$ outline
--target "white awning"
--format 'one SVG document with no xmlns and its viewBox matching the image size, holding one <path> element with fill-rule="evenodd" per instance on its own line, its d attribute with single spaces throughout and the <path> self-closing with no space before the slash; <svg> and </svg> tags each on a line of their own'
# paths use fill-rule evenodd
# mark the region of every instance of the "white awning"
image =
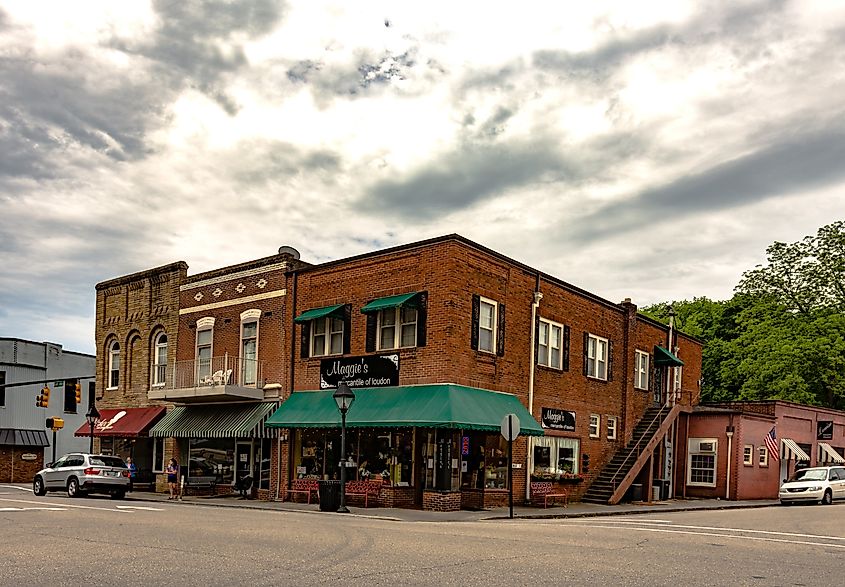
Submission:
<svg viewBox="0 0 845 587">
<path fill-rule="evenodd" d="M 831 462 L 837 464 L 841 464 L 845 463 L 845 459 L 832 447 L 828 444 L 823 442 L 818 442 L 819 450 L 819 462 Z"/>
<path fill-rule="evenodd" d="M 811 460 L 809 455 L 791 439 L 787 438 L 781 438 L 781 458 L 785 460 L 793 459 L 799 461 L 809 461 Z"/>
</svg>

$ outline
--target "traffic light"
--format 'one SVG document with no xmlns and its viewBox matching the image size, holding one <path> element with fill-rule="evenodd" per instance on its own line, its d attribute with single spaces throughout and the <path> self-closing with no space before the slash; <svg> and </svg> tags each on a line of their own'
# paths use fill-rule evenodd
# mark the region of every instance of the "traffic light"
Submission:
<svg viewBox="0 0 845 587">
<path fill-rule="evenodd" d="M 45 408 L 49 407 L 49 401 L 50 391 L 49 387 L 45 385 L 43 389 L 41 394 L 37 396 L 36 401 L 36 406 Z"/>
<path fill-rule="evenodd" d="M 51 417 L 46 419 L 46 427 L 55 431 L 64 428 L 64 420 L 59 417 Z"/>
<path fill-rule="evenodd" d="M 75 396 L 76 402 L 77 404 L 81 403 L 82 398 L 81 385 L 81 384 L 77 381 L 75 385 Z"/>
<path fill-rule="evenodd" d="M 582 452 L 581 459 L 581 474 L 585 474 L 589 473 L 590 458 L 588 454 Z"/>
</svg>

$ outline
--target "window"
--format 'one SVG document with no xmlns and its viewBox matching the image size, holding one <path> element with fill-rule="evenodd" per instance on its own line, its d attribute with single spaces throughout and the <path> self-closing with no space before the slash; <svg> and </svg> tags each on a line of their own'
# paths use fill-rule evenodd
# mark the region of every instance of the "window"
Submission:
<svg viewBox="0 0 845 587">
<path fill-rule="evenodd" d="M 562 369 L 563 345 L 563 335 L 564 329 L 563 325 L 542 319 L 540 319 L 539 324 L 537 359 L 537 364 L 556 369 Z"/>
<path fill-rule="evenodd" d="M 679 366 L 674 367 L 673 387 L 673 391 L 678 392 L 681 390 L 682 376 L 682 371 L 683 367 Z"/>
<path fill-rule="evenodd" d="M 165 469 L 165 455 L 164 438 L 155 437 L 153 441 L 152 473 L 162 473 Z"/>
<path fill-rule="evenodd" d="M 109 346 L 108 357 L 108 389 L 117 389 L 119 385 L 120 373 L 120 346 L 117 341 L 113 341 Z"/>
<path fill-rule="evenodd" d="M 579 471 L 579 464 L 578 457 L 580 444 L 578 439 L 555 437 L 533 437 L 532 442 L 532 453 L 533 459 L 531 476 L 532 480 L 553 480 L 568 476 L 577 475 Z"/>
<path fill-rule="evenodd" d="M 743 451 L 743 464 L 747 466 L 753 466 L 753 457 L 754 449 L 753 445 L 745 445 Z"/>
<path fill-rule="evenodd" d="M 607 440 L 615 440 L 617 437 L 617 416 L 606 416 L 607 434 Z"/>
<path fill-rule="evenodd" d="M 481 298 L 479 308 L 478 350 L 494 353 L 496 348 L 496 302 Z"/>
<path fill-rule="evenodd" d="M 759 446 L 758 449 L 758 466 L 763 467 L 768 467 L 769 452 L 766 446 Z"/>
<path fill-rule="evenodd" d="M 642 351 L 636 350 L 635 355 L 635 371 L 634 384 L 635 388 L 643 390 L 648 390 L 649 376 L 648 378 L 649 366 L 649 354 Z"/>
<path fill-rule="evenodd" d="M 587 347 L 586 372 L 587 376 L 603 380 L 607 380 L 608 340 L 588 333 L 587 338 Z"/>
<path fill-rule="evenodd" d="M 163 386 L 166 381 L 167 349 L 168 340 L 166 333 L 159 333 L 154 340 L 154 346 L 153 353 L 154 361 L 153 365 L 152 386 Z"/>
<path fill-rule="evenodd" d="M 688 485 L 697 486 L 715 487 L 716 483 L 716 459 L 717 439 L 711 439 L 691 438 L 688 445 L 689 449 L 688 464 Z"/>
<path fill-rule="evenodd" d="M 242 385 L 255 385 L 257 380 L 257 353 L 258 331 L 258 321 L 250 321 L 241 323 L 241 347 L 242 369 Z"/>
<path fill-rule="evenodd" d="M 69 379 L 64 382 L 65 383 L 63 391 L 63 411 L 66 413 L 77 414 L 76 391 L 76 386 L 79 380 Z"/>
<path fill-rule="evenodd" d="M 600 416 L 596 414 L 591 414 L 589 422 L 589 438 L 599 438 L 600 436 L 599 429 L 600 431 Z"/>
<path fill-rule="evenodd" d="M 212 354 L 213 332 L 213 327 L 200 330 L 198 330 L 196 341 L 196 359 L 197 379 L 200 381 L 206 380 L 211 377 L 212 369 Z"/>
<path fill-rule="evenodd" d="M 0 371 L 0 407 L 5 407 L 5 397 L 6 389 L 4 386 L 6 382 L 6 371 Z"/>
<path fill-rule="evenodd" d="M 344 321 L 336 317 L 328 316 L 328 317 L 316 319 L 312 321 L 311 335 L 311 357 L 331 355 L 343 353 Z"/>
<path fill-rule="evenodd" d="M 404 306 L 393 308 L 388 308 L 378 312 L 378 350 L 413 347 L 417 345 L 417 329 L 418 313 L 416 308 Z"/>
</svg>

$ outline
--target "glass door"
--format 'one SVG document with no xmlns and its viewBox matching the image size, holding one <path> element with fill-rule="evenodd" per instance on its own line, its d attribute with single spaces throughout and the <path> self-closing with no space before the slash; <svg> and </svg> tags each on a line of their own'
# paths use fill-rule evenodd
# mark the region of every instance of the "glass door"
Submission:
<svg viewBox="0 0 845 587">
<path fill-rule="evenodd" d="M 236 488 L 243 493 L 251 488 L 254 484 L 253 461 L 254 457 L 253 454 L 254 446 L 251 441 L 247 442 L 239 441 L 236 443 L 235 466 L 235 478 Z"/>
</svg>

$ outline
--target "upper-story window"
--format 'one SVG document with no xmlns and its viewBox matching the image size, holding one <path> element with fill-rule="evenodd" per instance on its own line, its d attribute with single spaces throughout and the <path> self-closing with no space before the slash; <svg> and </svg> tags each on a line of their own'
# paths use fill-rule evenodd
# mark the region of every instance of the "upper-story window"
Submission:
<svg viewBox="0 0 845 587">
<path fill-rule="evenodd" d="M 416 346 L 417 320 L 417 308 L 403 306 L 401 307 L 381 310 L 378 314 L 378 350 L 384 350 Z"/>
<path fill-rule="evenodd" d="M 648 375 L 649 371 L 649 354 L 639 350 L 635 350 L 635 368 L 634 387 L 643 390 L 648 390 L 649 384 L 649 379 Z"/>
<path fill-rule="evenodd" d="M 540 318 L 538 328 L 537 359 L 537 364 L 557 369 L 568 370 L 568 339 L 569 329 L 563 325 Z"/>
<path fill-rule="evenodd" d="M 603 380 L 608 380 L 609 343 L 608 340 L 588 333 L 585 336 L 585 373 L 587 376 Z"/>
<path fill-rule="evenodd" d="M 6 402 L 5 401 L 6 389 L 4 386 L 6 382 L 6 371 L 0 371 L 0 407 L 5 407 Z"/>
<path fill-rule="evenodd" d="M 334 317 L 327 317 L 319 319 L 313 321 L 311 344 L 311 357 L 324 356 L 329 355 L 342 354 L 343 350 L 344 320 Z"/>
<path fill-rule="evenodd" d="M 120 381 L 120 346 L 117 341 L 113 341 L 108 348 L 108 389 L 117 389 Z"/>
<path fill-rule="evenodd" d="M 152 373 L 152 386 L 161 386 L 165 384 L 166 380 L 167 353 L 168 341 L 166 333 L 159 333 L 154 340 L 153 356 L 154 358 Z"/>
<path fill-rule="evenodd" d="M 242 385 L 255 385 L 257 382 L 258 362 L 257 364 L 258 352 L 258 317 L 252 312 L 245 316 L 241 315 L 241 353 L 242 363 L 241 367 L 242 381 Z"/>
<path fill-rule="evenodd" d="M 302 358 L 344 354 L 349 352 L 349 324 L 352 306 L 339 304 L 308 310 L 304 312 L 295 318 L 295 322 L 299 323 L 302 327 L 300 345 Z"/>
<path fill-rule="evenodd" d="M 678 392 L 681 390 L 682 384 L 682 379 L 683 367 L 681 366 L 674 367 L 673 382 L 673 391 Z"/>
<path fill-rule="evenodd" d="M 473 294 L 472 331 L 472 337 L 471 344 L 472 348 L 484 352 L 504 356 L 505 304 Z"/>
<path fill-rule="evenodd" d="M 366 333 L 366 351 L 387 350 L 421 346 L 425 346 L 425 331 L 427 292 L 410 292 L 391 296 L 373 299 L 360 309 L 367 316 Z"/>
<path fill-rule="evenodd" d="M 196 347 L 195 349 L 197 381 L 205 381 L 210 379 L 212 373 L 213 339 L 215 319 L 210 317 L 206 317 L 197 321 Z"/>
</svg>

